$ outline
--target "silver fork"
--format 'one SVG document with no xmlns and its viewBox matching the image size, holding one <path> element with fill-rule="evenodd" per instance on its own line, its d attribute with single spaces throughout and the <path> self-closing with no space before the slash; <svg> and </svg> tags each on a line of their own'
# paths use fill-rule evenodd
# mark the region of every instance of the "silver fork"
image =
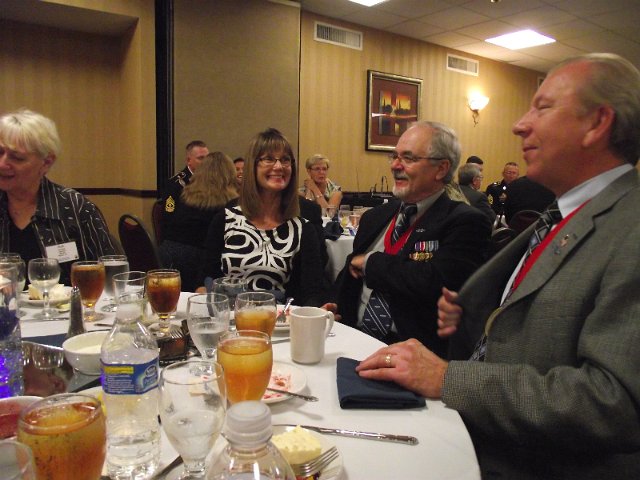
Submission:
<svg viewBox="0 0 640 480">
<path fill-rule="evenodd" d="M 305 477 L 312 476 L 320 472 L 339 456 L 339 454 L 335 446 L 329 449 L 314 459 L 308 462 L 300 464 L 292 464 L 291 466 L 295 475 L 299 477 Z"/>
</svg>

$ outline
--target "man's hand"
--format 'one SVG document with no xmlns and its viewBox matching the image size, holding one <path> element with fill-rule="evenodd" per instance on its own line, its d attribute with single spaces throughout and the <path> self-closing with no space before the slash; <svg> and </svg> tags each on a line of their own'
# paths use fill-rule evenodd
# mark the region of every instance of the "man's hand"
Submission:
<svg viewBox="0 0 640 480">
<path fill-rule="evenodd" d="M 353 257 L 352 257 L 351 261 L 349 265 L 349 271 L 353 278 L 357 278 L 355 279 L 364 277 L 364 265 L 365 255 L 358 255 Z"/>
<path fill-rule="evenodd" d="M 457 304 L 458 294 L 443 287 L 442 292 L 443 293 L 438 302 L 438 328 L 437 333 L 442 339 L 450 336 L 456 332 L 462 316 L 462 307 Z"/>
<path fill-rule="evenodd" d="M 448 363 L 437 356 L 416 339 L 390 345 L 379 350 L 360 363 L 356 370 L 361 377 L 378 380 L 392 381 L 404 387 L 425 397 L 437 399 L 441 398 L 444 378 Z"/>
<path fill-rule="evenodd" d="M 320 308 L 330 311 L 334 314 L 335 321 L 341 321 L 341 315 L 337 313 L 338 311 L 338 305 L 334 303 L 327 303 L 323 305 Z"/>
</svg>

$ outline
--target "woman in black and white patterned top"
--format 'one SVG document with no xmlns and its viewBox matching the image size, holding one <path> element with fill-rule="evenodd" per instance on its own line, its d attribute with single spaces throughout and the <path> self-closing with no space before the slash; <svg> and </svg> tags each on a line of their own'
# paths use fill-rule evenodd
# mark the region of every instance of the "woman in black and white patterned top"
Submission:
<svg viewBox="0 0 640 480">
<path fill-rule="evenodd" d="M 61 186 L 47 179 L 46 174 L 55 162 L 60 150 L 60 140 L 54 122 L 38 113 L 27 110 L 21 110 L 0 116 L 0 251 L 5 252 L 9 251 L 19 253 L 25 262 L 38 257 L 57 258 L 61 263 L 61 283 L 70 284 L 70 265 L 75 260 L 97 260 L 100 256 L 117 253 L 104 220 L 96 206 L 75 190 Z"/>
<path fill-rule="evenodd" d="M 323 269 L 319 239 L 314 227 L 299 216 L 299 202 L 297 196 L 297 164 L 290 144 L 278 130 L 270 129 L 258 134 L 252 141 L 245 165 L 242 189 L 239 205 L 229 205 L 212 219 L 205 244 L 207 256 L 203 274 L 216 278 L 222 276 L 247 278 L 251 290 L 272 290 L 284 296 L 293 296 L 299 305 L 322 305 L 324 298 L 322 283 Z"/>
</svg>

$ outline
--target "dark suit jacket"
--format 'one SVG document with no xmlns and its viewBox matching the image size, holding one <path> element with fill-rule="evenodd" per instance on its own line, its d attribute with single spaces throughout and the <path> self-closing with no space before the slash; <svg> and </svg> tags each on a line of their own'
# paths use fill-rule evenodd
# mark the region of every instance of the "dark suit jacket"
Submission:
<svg viewBox="0 0 640 480">
<path fill-rule="evenodd" d="M 637 208 L 640 203 L 640 177 L 635 169 L 619 178 L 584 206 L 557 234 L 495 318 L 489 331 L 486 362 L 450 362 L 445 377 L 443 401 L 461 414 L 472 436 L 484 478 L 526 479 L 640 479 L 640 225 Z M 502 291 L 525 249 L 532 225 L 474 274 L 460 292 L 460 303 L 464 310 L 461 331 L 468 334 L 472 343 L 480 333 L 486 320 L 499 303 Z"/>
<path fill-rule="evenodd" d="M 443 286 L 454 289 L 458 288 L 484 261 L 488 252 L 491 224 L 483 214 L 466 204 L 451 200 L 443 193 L 423 216 L 417 220 L 414 230 L 397 256 L 378 252 L 369 256 L 365 274 L 368 287 L 386 294 L 390 302 L 391 314 L 398 332 L 398 339 L 403 340 L 414 337 L 439 354 L 446 356 L 447 341 L 437 336 L 437 302 Z M 379 234 L 385 230 L 398 211 L 400 202 L 395 199 L 388 203 L 369 210 L 362 216 L 351 254 L 337 280 L 337 301 L 343 322 L 351 326 L 357 325 L 357 312 L 362 286 L 362 279 L 354 279 L 347 270 L 352 256 L 366 253 Z M 412 260 L 409 255 L 415 252 L 416 241 L 435 241 L 439 244 L 431 259 L 420 261 Z"/>
<path fill-rule="evenodd" d="M 511 220 L 512 216 L 517 212 L 523 210 L 534 210 L 542 213 L 555 199 L 554 193 L 538 183 L 531 180 L 525 176 L 518 178 L 509 184 L 507 198 L 504 203 L 504 212 L 507 223 Z"/>
<path fill-rule="evenodd" d="M 495 220 L 496 214 L 489 203 L 486 194 L 480 191 L 475 190 L 471 186 L 467 185 L 459 185 L 461 190 L 467 199 L 469 201 L 470 205 L 478 209 L 487 216 L 492 225 Z"/>
</svg>

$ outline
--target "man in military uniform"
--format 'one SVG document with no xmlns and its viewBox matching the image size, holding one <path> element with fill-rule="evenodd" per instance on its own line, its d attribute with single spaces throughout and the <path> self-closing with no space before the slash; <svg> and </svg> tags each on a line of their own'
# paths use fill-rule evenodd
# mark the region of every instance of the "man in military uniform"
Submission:
<svg viewBox="0 0 640 480">
<path fill-rule="evenodd" d="M 165 211 L 171 213 L 175 208 L 176 199 L 178 199 L 184 187 L 188 184 L 193 173 L 207 156 L 209 151 L 205 143 L 199 140 L 194 140 L 186 146 L 186 167 L 170 178 L 166 187 L 160 199 L 164 206 Z"/>
<path fill-rule="evenodd" d="M 494 182 L 487 187 L 486 193 L 489 203 L 494 211 L 498 215 L 504 215 L 504 203 L 507 197 L 507 189 L 509 184 L 514 180 L 518 178 L 519 174 L 518 165 L 514 162 L 507 162 L 504 167 L 502 174 L 503 176 L 503 180 L 499 182 Z"/>
</svg>

